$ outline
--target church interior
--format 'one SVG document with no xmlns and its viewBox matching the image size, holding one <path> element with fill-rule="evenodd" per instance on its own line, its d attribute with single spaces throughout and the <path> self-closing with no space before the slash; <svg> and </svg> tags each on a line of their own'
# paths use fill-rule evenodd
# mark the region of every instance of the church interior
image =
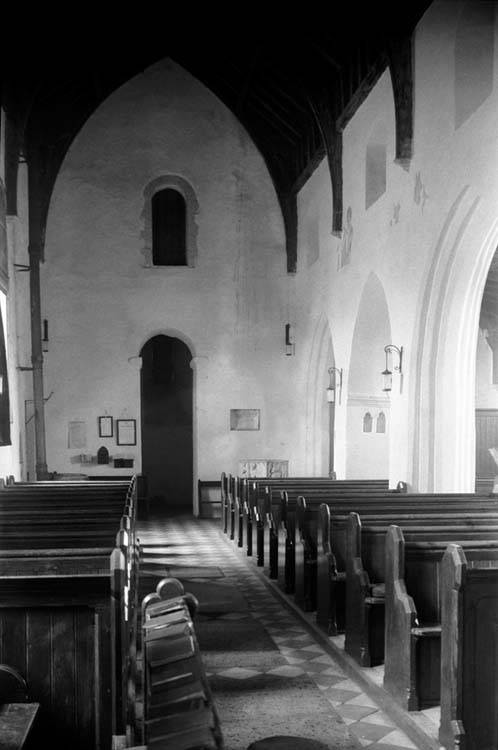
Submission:
<svg viewBox="0 0 498 750">
<path fill-rule="evenodd" d="M 0 731 L 0 750 L 31 747 L 50 737 L 53 747 L 260 750 L 397 750 L 498 750 L 498 148 L 498 16 L 496 0 L 419 0 L 394 7 L 357 3 L 309 14 L 227 16 L 218 9 L 189 10 L 166 26 L 145 13 L 126 19 L 73 19 L 74 33 L 63 34 L 47 18 L 26 20 L 23 50 L 14 36 L 3 45 L 0 134 Z"/>
</svg>

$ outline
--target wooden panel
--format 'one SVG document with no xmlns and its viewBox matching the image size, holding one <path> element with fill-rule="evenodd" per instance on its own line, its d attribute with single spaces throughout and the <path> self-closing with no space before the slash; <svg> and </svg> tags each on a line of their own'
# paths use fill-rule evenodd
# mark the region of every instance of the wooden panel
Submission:
<svg viewBox="0 0 498 750">
<path fill-rule="evenodd" d="M 26 610 L 3 608 L 0 613 L 2 628 L 2 651 L 12 663 L 26 675 L 30 699 L 41 703 L 34 734 L 37 739 L 51 737 L 51 748 L 66 748 L 86 750 L 99 746 L 108 748 L 110 740 L 110 686 L 104 684 L 104 689 L 109 699 L 102 712 L 104 718 L 98 730 L 96 726 L 97 672 L 99 665 L 95 657 L 99 649 L 99 634 L 94 622 L 95 614 L 90 607 L 33 607 Z M 18 627 L 25 620 L 26 628 Z M 17 627 L 17 638 L 12 637 Z"/>
<path fill-rule="evenodd" d="M 419 559 L 414 560 L 408 555 L 405 575 L 406 585 L 410 594 L 416 603 L 418 620 L 421 625 L 440 623 L 440 584 L 439 563 L 433 559 Z M 442 558 L 442 553 L 439 553 L 439 557 Z"/>
<path fill-rule="evenodd" d="M 498 684 L 496 678 L 498 667 L 498 559 L 489 567 L 491 555 L 483 562 L 485 567 L 472 567 L 460 546 L 451 544 L 445 553 L 442 566 L 443 583 L 442 630 L 441 709 L 440 743 L 448 750 L 459 747 L 463 750 L 495 750 L 498 746 Z"/>
<path fill-rule="evenodd" d="M 463 657 L 464 672 L 463 677 L 463 725 L 469 740 L 468 750 L 493 750 L 498 747 L 498 685 L 496 677 L 498 673 L 498 571 L 483 571 L 474 570 L 468 572 L 468 582 L 472 580 L 472 586 L 466 586 L 464 600 L 465 635 Z M 490 591 L 490 581 L 495 590 Z"/>
<path fill-rule="evenodd" d="M 1 638 L 0 651 L 3 662 L 18 670 L 22 675 L 26 676 L 26 651 L 25 647 L 26 635 L 26 619 L 25 612 L 19 608 L 10 612 L 8 618 L 0 618 L 0 628 Z"/>
<path fill-rule="evenodd" d="M 493 477 L 498 474 L 498 468 L 495 462 L 489 453 L 489 448 L 492 447 L 498 448 L 498 410 L 494 409 L 476 409 L 476 476 L 479 478 L 486 478 Z"/>
</svg>

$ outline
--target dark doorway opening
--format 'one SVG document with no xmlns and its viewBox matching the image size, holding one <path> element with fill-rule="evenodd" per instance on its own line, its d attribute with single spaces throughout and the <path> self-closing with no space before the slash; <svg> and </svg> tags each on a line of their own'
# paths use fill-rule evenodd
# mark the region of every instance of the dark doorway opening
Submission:
<svg viewBox="0 0 498 750">
<path fill-rule="evenodd" d="M 142 414 L 142 470 L 147 479 L 149 502 L 159 509 L 192 508 L 193 468 L 193 373 L 190 365 L 192 356 L 187 346 L 178 339 L 163 335 L 158 335 L 149 340 L 142 349 L 141 392 Z"/>
</svg>

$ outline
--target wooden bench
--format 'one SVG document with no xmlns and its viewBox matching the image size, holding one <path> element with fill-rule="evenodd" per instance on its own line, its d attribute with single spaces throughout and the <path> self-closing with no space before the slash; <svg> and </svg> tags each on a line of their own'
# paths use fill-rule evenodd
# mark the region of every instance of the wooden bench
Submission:
<svg viewBox="0 0 498 750">
<path fill-rule="evenodd" d="M 288 593 L 293 593 L 297 604 L 308 612 L 316 609 L 316 578 L 318 519 L 320 507 L 324 502 L 333 506 L 337 512 L 346 513 L 355 508 L 372 505 L 374 508 L 403 503 L 405 485 L 400 483 L 397 489 L 384 491 L 366 486 L 344 490 L 340 487 L 326 493 L 320 491 L 307 493 L 306 498 L 301 495 L 290 497 L 284 492 L 281 501 L 281 520 L 268 521 L 268 542 L 270 549 L 270 560 L 275 564 L 275 570 L 270 570 L 270 576 L 275 577 Z"/>
<path fill-rule="evenodd" d="M 338 518 L 339 509 L 335 505 L 323 503 L 319 511 L 317 541 L 317 563 L 316 567 L 317 583 L 317 622 L 332 636 L 345 630 L 345 590 L 347 547 L 347 535 L 344 517 Z M 498 508 L 498 504 L 495 497 L 479 497 L 468 493 L 439 495 L 419 494 L 415 495 L 411 494 L 399 498 L 400 503 L 398 507 L 400 512 L 424 512 L 433 515 L 439 511 L 449 513 L 464 513 L 469 505 L 469 512 L 476 513 L 495 512 Z M 392 497 L 376 509 L 372 503 L 369 507 L 361 507 L 359 498 L 357 508 L 363 514 L 375 513 L 384 515 L 397 512 Z M 380 566 L 384 565 L 381 558 Z"/>
<path fill-rule="evenodd" d="M 265 492 L 260 494 L 254 513 L 257 531 L 257 545 L 258 565 L 263 566 L 271 578 L 279 578 L 278 567 L 284 564 L 280 552 L 284 552 L 288 543 L 291 555 L 294 548 L 295 534 L 295 517 L 298 498 L 305 493 L 310 503 L 318 505 L 329 498 L 336 498 L 354 496 L 384 495 L 404 491 L 404 486 L 401 482 L 396 490 L 389 490 L 386 482 L 375 480 L 372 485 L 363 480 L 329 480 L 326 484 L 322 481 L 311 485 L 308 479 L 307 483 L 300 481 L 285 490 L 267 487 Z M 289 587 L 293 590 L 293 584 Z"/>
<path fill-rule="evenodd" d="M 421 519 L 400 515 L 375 519 L 367 518 L 363 526 L 357 513 L 351 513 L 348 524 L 348 548 L 346 564 L 346 581 L 345 650 L 363 666 L 374 666 L 383 662 L 384 654 L 385 554 L 386 531 L 391 523 L 399 525 L 410 540 L 419 541 L 441 540 L 442 536 L 446 536 L 449 542 L 453 538 L 477 540 L 488 540 L 498 538 L 498 513 L 482 522 L 480 514 L 463 520 L 451 513 L 442 517 L 438 523 L 426 515 Z"/>
<path fill-rule="evenodd" d="M 297 497 L 302 494 L 327 496 L 336 493 L 360 492 L 369 490 L 388 491 L 388 480 L 340 480 L 318 477 L 293 478 L 266 480 L 252 480 L 248 483 L 246 492 L 243 488 L 242 493 L 247 499 L 243 506 L 241 526 L 245 531 L 246 544 L 251 547 L 251 553 L 254 546 L 252 530 L 256 526 L 258 565 L 271 567 L 270 554 L 279 555 L 275 550 L 270 550 L 272 531 L 278 529 L 282 516 L 282 499 L 285 492 L 286 500 L 290 522 L 293 515 Z M 270 577 L 276 577 L 271 570 Z"/>
<path fill-rule="evenodd" d="M 384 686 L 406 710 L 421 710 L 440 704 L 441 636 L 441 598 L 443 587 L 441 576 L 441 561 L 449 542 L 459 539 L 460 532 L 450 525 L 444 529 L 428 528 L 427 533 L 420 533 L 415 540 L 409 528 L 405 531 L 406 539 L 400 527 L 393 525 L 388 528 L 385 541 L 386 559 L 385 592 L 385 655 Z M 458 542 L 464 549 L 468 560 L 474 564 L 484 559 L 498 559 L 498 535 L 496 527 L 489 527 L 490 540 L 484 539 L 485 531 L 475 531 L 476 538 Z"/>
<path fill-rule="evenodd" d="M 11 487 L 0 493 L 8 508 L 1 513 L 7 520 L 0 529 L 0 606 L 2 650 L 19 669 L 29 675 L 34 697 L 41 703 L 40 720 L 45 729 L 57 725 L 56 733 L 51 732 L 52 746 L 99 747 L 108 748 L 120 738 L 123 745 L 128 728 L 136 722 L 133 714 L 136 668 L 138 549 L 134 525 L 137 503 L 137 484 L 133 482 L 111 491 L 107 511 L 95 504 L 107 502 L 104 488 L 74 492 L 69 488 Z M 37 507 L 42 509 L 33 521 L 24 510 Z M 91 518 L 92 507 L 95 511 L 96 524 Z"/>
<path fill-rule="evenodd" d="M 253 519 L 256 524 L 260 516 L 264 521 L 265 513 L 270 512 L 270 497 L 272 493 L 278 494 L 285 489 L 291 493 L 293 489 L 301 491 L 312 488 L 326 488 L 342 482 L 344 480 L 336 480 L 329 477 L 291 477 L 287 478 L 261 478 L 243 479 L 239 484 L 241 491 L 241 499 L 238 510 L 242 517 L 240 527 L 244 532 L 244 541 L 247 546 L 254 546 L 251 536 Z M 387 489 L 388 484 L 386 480 L 385 485 Z M 237 505 L 237 496 L 234 501 Z"/>
<path fill-rule="evenodd" d="M 32 699 L 40 703 L 39 724 L 40 737 L 51 737 L 51 747 L 111 747 L 112 738 L 126 735 L 129 657 L 126 650 L 128 645 L 125 614 L 125 587 L 126 567 L 123 553 L 118 548 L 110 554 L 95 556 L 62 556 L 50 559 L 50 570 L 42 573 L 46 558 L 0 558 L 0 597 L 1 647 L 12 665 L 28 677 Z"/>
<path fill-rule="evenodd" d="M 481 561 L 470 560 L 461 546 L 450 544 L 443 558 L 442 567 L 442 596 L 441 621 L 442 631 L 441 716 L 439 742 L 448 750 L 460 749 L 465 750 L 496 748 L 498 733 L 498 695 L 496 655 L 498 651 L 497 625 L 498 619 L 498 557 L 496 551 Z"/>
</svg>

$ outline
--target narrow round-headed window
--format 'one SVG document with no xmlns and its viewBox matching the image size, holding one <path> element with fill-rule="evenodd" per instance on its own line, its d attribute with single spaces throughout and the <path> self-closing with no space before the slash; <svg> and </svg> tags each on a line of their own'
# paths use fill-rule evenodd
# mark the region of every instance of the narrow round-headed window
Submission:
<svg viewBox="0 0 498 750">
<path fill-rule="evenodd" d="M 366 412 L 363 418 L 363 432 L 366 433 L 371 433 L 372 431 L 372 425 L 373 421 L 372 416 L 370 412 Z"/>
<path fill-rule="evenodd" d="M 155 193 L 152 198 L 152 259 L 154 265 L 177 266 L 187 265 L 186 222 L 187 217 L 186 204 L 184 197 L 180 192 L 172 188 L 166 188 Z"/>
<path fill-rule="evenodd" d="M 381 411 L 378 415 L 377 417 L 376 426 L 376 432 L 379 433 L 385 433 L 386 431 L 386 418 L 385 413 Z"/>
</svg>

